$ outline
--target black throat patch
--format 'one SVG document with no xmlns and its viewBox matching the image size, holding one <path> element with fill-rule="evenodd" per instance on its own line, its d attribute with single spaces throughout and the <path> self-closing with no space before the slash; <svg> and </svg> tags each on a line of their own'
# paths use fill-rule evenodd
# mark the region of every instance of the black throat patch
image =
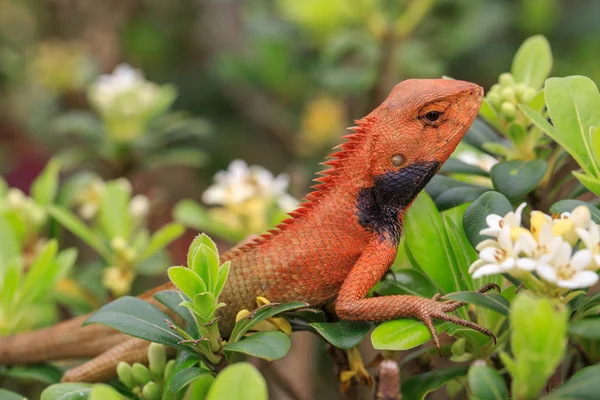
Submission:
<svg viewBox="0 0 600 400">
<path fill-rule="evenodd" d="M 402 232 L 402 222 L 399 217 L 399 213 L 407 207 L 435 174 L 440 164 L 439 162 L 432 161 L 415 163 L 396 171 L 391 171 L 375 177 L 374 186 L 361 189 L 357 199 L 357 211 L 358 221 L 360 225 L 379 235 L 382 240 L 390 239 L 397 243 Z"/>
</svg>

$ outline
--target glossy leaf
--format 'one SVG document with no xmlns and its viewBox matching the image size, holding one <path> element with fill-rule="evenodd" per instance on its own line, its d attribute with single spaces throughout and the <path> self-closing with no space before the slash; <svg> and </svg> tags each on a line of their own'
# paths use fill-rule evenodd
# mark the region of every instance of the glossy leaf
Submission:
<svg viewBox="0 0 600 400">
<path fill-rule="evenodd" d="M 92 385 L 85 383 L 63 383 L 59 384 L 55 384 L 48 387 L 42 392 L 40 400 L 83 400 L 87 399 L 92 389 Z"/>
<path fill-rule="evenodd" d="M 589 400 L 594 400 L 598 398 L 598 393 L 600 393 L 600 381 L 598 377 L 600 373 L 600 365 L 594 365 L 582 369 L 574 374 L 570 379 L 560 386 L 554 391 L 548 395 L 541 398 L 541 400 L 564 400 L 568 399 Z"/>
<path fill-rule="evenodd" d="M 21 293 L 20 301 L 21 305 L 30 303 L 40 295 L 47 288 L 46 283 L 47 281 L 53 273 L 52 266 L 58 247 L 58 243 L 56 239 L 52 239 L 48 241 L 35 259 L 24 280 L 20 289 Z"/>
<path fill-rule="evenodd" d="M 178 238 L 184 233 L 185 229 L 181 224 L 173 223 L 169 223 L 161 228 L 152 235 L 147 246 L 136 260 L 136 264 L 144 261 L 166 247 L 172 242 Z"/>
<path fill-rule="evenodd" d="M 255 367 L 248 363 L 243 362 L 231 365 L 225 368 L 222 372 L 218 374 L 209 391 L 206 400 L 221 400 L 225 399 L 232 400 L 244 400 L 248 399 L 259 400 L 268 400 L 268 394 L 266 381 Z"/>
<path fill-rule="evenodd" d="M 111 260 L 111 253 L 103 240 L 90 228 L 86 225 L 76 216 L 65 208 L 57 206 L 50 206 L 49 211 L 50 215 L 56 219 L 60 224 L 72 232 L 76 236 L 85 242 L 89 246 L 101 255 L 107 260 Z"/>
<path fill-rule="evenodd" d="M 498 192 L 490 191 L 482 195 L 469 206 L 466 210 L 463 217 L 463 226 L 467 238 L 473 247 L 476 247 L 478 243 L 487 238 L 479 234 L 481 230 L 487 227 L 486 221 L 486 217 L 491 214 L 495 214 L 503 216 L 510 211 L 513 211 L 513 207 L 505 196 Z"/>
<path fill-rule="evenodd" d="M 481 151 L 488 153 L 484 147 L 484 144 L 489 143 L 493 143 L 502 144 L 507 142 L 500 136 L 499 136 L 495 129 L 487 123 L 482 118 L 477 117 L 465 135 L 463 139 L 464 142 L 476 148 Z"/>
<path fill-rule="evenodd" d="M 182 296 L 179 291 L 173 290 L 166 290 L 156 293 L 154 296 L 159 302 L 177 314 L 186 321 L 186 325 L 185 330 L 189 333 L 194 337 L 197 335 L 196 328 L 196 323 L 189 309 L 180 305 L 182 301 L 186 300 Z"/>
<path fill-rule="evenodd" d="M 504 381 L 500 374 L 494 369 L 486 365 L 473 364 L 469 369 L 468 374 L 468 381 L 471 397 L 472 400 L 508 400 L 508 390 Z"/>
<path fill-rule="evenodd" d="M 572 171 L 572 174 L 589 190 L 595 194 L 600 195 L 600 179 L 594 177 L 577 171 Z"/>
<path fill-rule="evenodd" d="M 239 341 L 225 345 L 223 349 L 224 351 L 241 353 L 265 359 L 269 361 L 279 359 L 286 355 L 290 348 L 291 342 L 288 335 L 280 331 L 256 332 Z"/>
<path fill-rule="evenodd" d="M 600 318 L 585 318 L 585 319 L 574 321 L 569 324 L 568 333 L 571 335 L 591 339 L 600 339 Z"/>
<path fill-rule="evenodd" d="M 370 323 L 365 322 L 343 321 L 336 322 L 315 322 L 308 324 L 320 335 L 328 342 L 338 348 L 345 349 L 349 349 L 359 345 L 370 330 L 372 326 Z"/>
<path fill-rule="evenodd" d="M 443 215 L 443 217 L 450 244 L 453 252 L 463 280 L 468 290 L 475 290 L 473 281 L 468 271 L 469 267 L 477 258 L 477 252 L 473 249 L 465 235 L 462 225 L 462 218 L 467 207 L 466 203 L 465 205 L 446 211 Z"/>
<path fill-rule="evenodd" d="M 441 215 L 430 197 L 425 193 L 421 193 L 406 214 L 404 221 L 406 240 L 408 248 L 420 267 L 437 286 L 441 288 L 443 293 L 448 293 L 468 289 L 463 279 L 462 272 L 454 256 Z"/>
<path fill-rule="evenodd" d="M 420 271 L 416 269 L 410 269 L 401 269 L 396 271 L 393 278 L 382 281 L 378 289 L 378 293 L 382 295 L 397 295 L 406 294 L 419 296 L 427 298 L 433 297 L 439 290 L 429 279 L 429 278 Z"/>
<path fill-rule="evenodd" d="M 495 189 L 504 195 L 510 200 L 516 201 L 522 198 L 535 189 L 538 184 L 544 176 L 548 166 L 546 160 L 535 160 L 531 161 L 508 161 L 500 162 L 493 166 L 491 172 L 492 181 Z"/>
<path fill-rule="evenodd" d="M 37 381 L 49 385 L 59 383 L 63 374 L 62 370 L 55 366 L 50 364 L 36 364 L 38 365 L 33 365 L 14 367 L 10 368 L 0 367 L 0 376 L 15 379 L 27 381 Z"/>
<path fill-rule="evenodd" d="M 216 300 L 214 296 L 211 292 L 205 292 L 194 295 L 193 301 L 194 311 L 202 318 L 206 321 L 210 320 L 214 314 L 216 304 Z"/>
<path fill-rule="evenodd" d="M 469 184 L 447 176 L 441 175 L 435 175 L 431 180 L 425 188 L 425 190 L 430 197 L 434 200 L 446 192 L 455 188 L 476 188 L 477 186 Z"/>
<path fill-rule="evenodd" d="M 427 394 L 437 389 L 451 380 L 457 378 L 467 375 L 468 367 L 460 366 L 447 368 L 439 369 L 418 375 L 411 378 L 403 382 L 401 386 L 402 398 L 406 400 L 423 400 Z"/>
<path fill-rule="evenodd" d="M 213 383 L 215 378 L 211 375 L 207 374 L 203 374 L 194 379 L 190 384 L 187 389 L 183 400 L 205 400 L 207 396 L 209 390 Z M 165 399 L 164 396 L 162 400 L 170 400 L 169 398 Z"/>
<path fill-rule="evenodd" d="M 191 367 L 179 371 L 172 377 L 169 388 L 169 392 L 175 393 L 189 385 L 193 380 L 199 376 L 212 373 L 210 371 L 202 368 L 196 367 Z"/>
<path fill-rule="evenodd" d="M 462 186 L 450 189 L 444 192 L 435 198 L 435 203 L 439 210 L 442 211 L 450 209 L 455 207 L 475 200 L 484 193 L 490 191 L 490 189 L 485 187 Z"/>
<path fill-rule="evenodd" d="M 596 86 L 591 79 L 581 76 L 572 76 L 564 78 L 551 78 L 546 81 L 545 90 L 546 101 L 549 114 L 556 131 L 546 133 L 570 154 L 587 173 L 593 176 L 600 177 L 600 166 L 598 160 L 594 161 L 592 145 L 589 135 L 590 128 L 600 125 L 600 95 Z"/>
<path fill-rule="evenodd" d="M 206 285 L 208 291 L 213 291 L 217 284 L 219 269 L 219 258 L 218 253 L 208 246 L 204 244 L 200 244 L 196 250 L 193 257 L 192 263 L 190 267 L 195 273 L 199 275 Z"/>
<path fill-rule="evenodd" d="M 45 206 L 51 204 L 54 200 L 58 191 L 60 164 L 59 159 L 51 159 L 42 172 L 33 182 L 30 189 L 32 198 L 38 205 Z"/>
<path fill-rule="evenodd" d="M 125 296 L 105 305 L 84 322 L 83 326 L 94 323 L 98 323 L 118 330 L 129 335 L 153 342 L 159 343 L 174 347 L 183 348 L 178 344 L 183 338 L 178 335 L 170 328 L 165 320 L 170 321 L 169 317 L 157 308 L 142 300 L 131 296 Z"/>
<path fill-rule="evenodd" d="M 12 392 L 5 389 L 0 388 L 0 398 L 4 400 L 27 400 L 27 398 L 17 393 Z"/>
<path fill-rule="evenodd" d="M 600 224 L 600 210 L 588 203 L 578 200 L 573 200 L 569 199 L 567 200 L 562 200 L 555 203 L 551 206 L 549 211 L 552 213 L 561 214 L 565 212 L 572 212 L 576 207 L 581 206 L 586 206 L 590 211 L 591 216 L 594 221 L 598 224 Z"/>
<path fill-rule="evenodd" d="M 110 386 L 105 384 L 94 384 L 91 391 L 89 394 L 88 400 L 125 400 L 127 399 Z"/>
<path fill-rule="evenodd" d="M 487 177 L 489 176 L 489 173 L 474 165 L 469 164 L 462 161 L 456 158 L 451 157 L 443 164 L 439 172 L 447 174 L 462 174 L 475 175 Z"/>
<path fill-rule="evenodd" d="M 432 339 L 431 335 L 428 329 L 422 322 L 412 319 L 400 319 L 386 322 L 385 322 L 375 328 L 371 335 L 371 341 L 374 348 L 378 350 L 406 350 L 411 349 L 427 342 Z M 448 322 L 434 322 L 437 334 L 444 332 L 450 325 Z"/>
<path fill-rule="evenodd" d="M 503 315 L 508 316 L 509 312 L 510 304 L 504 297 L 496 293 L 486 293 L 486 294 L 475 292 L 456 292 L 444 296 L 444 299 L 461 301 L 491 310 Z"/>
<path fill-rule="evenodd" d="M 514 57 L 511 70 L 516 82 L 524 83 L 536 89 L 541 88 L 545 80 L 548 76 L 552 67 L 553 60 L 550 45 L 545 37 L 541 35 L 536 35 L 525 40 L 518 50 Z"/>
<path fill-rule="evenodd" d="M 3 240 L 0 240 L 0 273 L 7 267 L 3 263 L 10 263 L 14 259 L 20 257 L 21 251 L 19 241 L 8 220 L 4 217 L 0 215 L 0 236 Z"/>
</svg>

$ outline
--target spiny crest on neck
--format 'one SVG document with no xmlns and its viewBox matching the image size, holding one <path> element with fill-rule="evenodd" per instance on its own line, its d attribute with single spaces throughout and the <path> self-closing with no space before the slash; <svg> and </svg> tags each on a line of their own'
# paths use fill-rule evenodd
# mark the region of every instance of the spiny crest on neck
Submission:
<svg viewBox="0 0 600 400">
<path fill-rule="evenodd" d="M 348 128 L 353 132 L 342 137 L 345 141 L 333 149 L 338 150 L 327 157 L 327 161 L 319 163 L 328 167 L 328 168 L 317 173 L 318 177 L 313 180 L 316 184 L 311 187 L 312 191 L 304 197 L 304 201 L 293 211 L 289 213 L 290 218 L 283 220 L 279 225 L 246 244 L 235 248 L 230 251 L 228 256 L 233 256 L 244 252 L 251 248 L 261 244 L 285 230 L 290 228 L 297 221 L 309 213 L 316 205 L 319 199 L 323 198 L 331 188 L 334 180 L 341 172 L 345 162 L 359 145 L 363 143 L 369 133 L 374 118 L 369 115 L 361 119 L 355 121 L 356 126 Z"/>
</svg>

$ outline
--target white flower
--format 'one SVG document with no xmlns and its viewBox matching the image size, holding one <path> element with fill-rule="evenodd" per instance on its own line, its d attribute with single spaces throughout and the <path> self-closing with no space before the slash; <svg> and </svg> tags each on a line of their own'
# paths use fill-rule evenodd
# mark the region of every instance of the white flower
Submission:
<svg viewBox="0 0 600 400">
<path fill-rule="evenodd" d="M 561 214 L 560 218 L 552 220 L 553 232 L 554 235 L 560 235 L 572 245 L 576 243 L 579 238 L 576 231 L 578 229 L 587 229 L 591 223 L 591 215 L 589 209 L 585 206 L 577 206 L 571 213 L 567 212 Z"/>
<path fill-rule="evenodd" d="M 129 210 L 132 215 L 136 218 L 144 218 L 149 213 L 150 203 L 147 197 L 143 195 L 135 195 L 131 200 L 129 206 Z"/>
<path fill-rule="evenodd" d="M 587 249 L 591 251 L 593 258 L 594 262 L 592 266 L 596 269 L 600 268 L 600 230 L 597 224 L 591 222 L 588 230 L 580 228 L 576 228 L 576 231 L 581 240 L 585 245 Z"/>
<path fill-rule="evenodd" d="M 520 251 L 526 255 L 523 259 L 527 258 L 536 263 L 546 263 L 553 258 L 563 242 L 562 237 L 552 235 L 552 228 L 550 224 L 546 224 L 542 226 L 538 235 L 538 240 L 536 241 L 534 236 L 528 232 L 519 237 L 520 244 Z"/>
<path fill-rule="evenodd" d="M 577 251 L 571 258 L 572 248 L 570 244 L 566 242 L 562 242 L 554 259 L 546 263 L 540 263 L 537 267 L 537 272 L 541 278 L 562 288 L 573 289 L 589 287 L 594 285 L 598 280 L 598 273 L 586 269 L 592 261 L 591 253 L 588 249 Z"/>
<path fill-rule="evenodd" d="M 480 251 L 479 259 L 470 266 L 469 271 L 474 279 L 480 278 L 484 276 L 506 273 L 516 268 L 521 270 L 530 271 L 534 270 L 536 266 L 536 262 L 528 258 L 519 258 L 519 254 L 523 251 L 524 244 L 523 239 L 519 238 L 514 245 L 511 239 L 510 229 L 506 227 L 500 231 L 497 241 L 487 240 L 480 243 L 476 249 Z"/>
<path fill-rule="evenodd" d="M 249 167 L 243 160 L 235 160 L 230 163 L 227 171 L 220 171 L 214 176 L 215 183 L 204 192 L 201 199 L 207 204 L 216 205 L 235 206 L 246 202 L 252 199 L 262 199 L 266 202 L 277 202 L 278 206 L 284 211 L 291 211 L 297 206 L 298 202 L 286 192 L 289 182 L 288 175 L 282 174 L 276 177 L 270 172 L 264 168 L 259 166 L 253 166 Z"/>
<path fill-rule="evenodd" d="M 513 231 L 510 236 L 514 239 L 519 236 L 517 233 L 524 229 L 521 228 L 521 218 L 522 212 L 526 205 L 526 203 L 522 203 L 516 210 L 515 212 L 509 212 L 503 217 L 495 214 L 491 214 L 486 217 L 486 222 L 488 227 L 480 231 L 480 234 L 494 237 L 498 237 L 505 227 L 509 227 Z"/>
</svg>

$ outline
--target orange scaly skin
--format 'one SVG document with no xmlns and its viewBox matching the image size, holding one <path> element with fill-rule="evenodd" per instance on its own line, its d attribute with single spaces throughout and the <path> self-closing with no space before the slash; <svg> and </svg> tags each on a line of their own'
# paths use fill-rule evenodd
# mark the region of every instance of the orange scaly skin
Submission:
<svg viewBox="0 0 600 400">
<path fill-rule="evenodd" d="M 397 85 L 383 104 L 357 123 L 354 131 L 325 164 L 331 168 L 324 171 L 304 203 L 275 230 L 251 243 L 232 250 L 221 257 L 222 261 L 232 260 L 231 271 L 220 300 L 228 305 L 220 313 L 220 327 L 226 337 L 231 330 L 238 310 L 255 308 L 255 297 L 263 296 L 274 302 L 304 301 L 313 306 L 320 306 L 337 298 L 336 311 L 339 317 L 346 320 L 380 321 L 413 316 L 428 325 L 437 346 L 439 342 L 431 319 L 442 319 L 473 328 L 490 335 L 486 329 L 448 314 L 463 304 L 453 301 L 444 302 L 407 295 L 366 298 L 368 292 L 390 267 L 396 255 L 404 213 L 417 195 L 451 154 L 475 118 L 481 104 L 483 91 L 475 84 L 453 80 L 407 80 Z M 56 337 L 59 326 L 0 340 L 0 364 L 32 362 L 73 356 L 74 336 L 81 342 L 104 335 L 107 344 L 98 347 L 98 353 L 108 352 L 70 372 L 64 379 L 92 381 L 107 377 L 118 359 L 112 347 L 116 333 L 107 328 L 96 326 L 85 327 L 71 334 L 71 339 Z M 70 353 L 60 345 L 61 339 L 71 347 Z M 160 289 L 173 289 L 168 283 Z M 151 297 L 149 293 L 141 296 L 147 300 Z"/>
</svg>

